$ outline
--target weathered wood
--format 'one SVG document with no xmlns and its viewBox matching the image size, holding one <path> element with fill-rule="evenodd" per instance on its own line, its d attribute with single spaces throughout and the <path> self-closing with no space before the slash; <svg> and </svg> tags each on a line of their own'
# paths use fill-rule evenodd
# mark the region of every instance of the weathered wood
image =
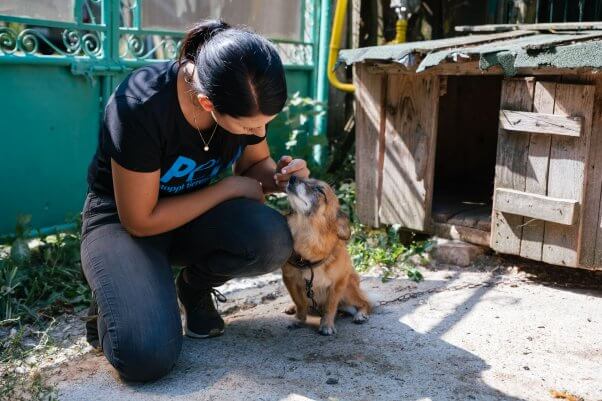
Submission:
<svg viewBox="0 0 602 401">
<path fill-rule="evenodd" d="M 495 197 L 494 210 L 551 222 L 564 225 L 571 225 L 575 224 L 578 214 L 578 202 L 575 200 L 554 198 L 543 195 L 524 192 L 510 189 L 498 188 L 495 192 Z"/>
<path fill-rule="evenodd" d="M 485 70 L 480 70 L 478 57 L 474 57 L 477 59 L 472 59 L 455 62 L 447 62 L 431 67 L 420 73 L 420 75 L 461 76 L 476 76 L 493 75 L 504 76 L 504 70 L 499 66 L 493 66 Z M 598 69 L 590 67 L 572 68 L 563 68 L 542 66 L 537 68 L 525 67 L 519 67 L 516 71 L 516 75 L 521 76 L 593 76 L 598 73 Z M 390 74 L 415 74 L 415 68 L 407 68 L 395 62 L 366 62 L 369 72 L 379 74 L 385 73 Z"/>
<path fill-rule="evenodd" d="M 550 149 L 551 137 L 547 135 L 539 135 L 535 134 L 530 136 L 526 181 L 526 192 L 534 194 L 546 195 L 547 191 L 548 170 Z M 542 253 L 544 233 L 544 221 L 540 220 L 535 220 L 524 226 L 521 240 L 520 253 L 522 257 L 540 261 L 542 257 Z M 534 112 L 550 114 L 554 112 L 554 101 L 556 89 L 556 82 L 537 82 L 535 88 L 533 107 Z"/>
<path fill-rule="evenodd" d="M 490 231 L 484 231 L 479 229 L 443 223 L 433 223 L 431 229 L 432 233 L 437 236 L 450 239 L 459 240 L 483 246 L 489 246 L 491 240 L 490 235 Z"/>
<path fill-rule="evenodd" d="M 489 213 L 487 216 L 479 220 L 477 223 L 476 229 L 485 231 L 489 233 L 491 233 L 491 211 L 492 213 L 491 207 L 488 211 Z"/>
<path fill-rule="evenodd" d="M 596 87 L 593 116 L 592 129 L 590 137 L 590 147 L 585 180 L 585 194 L 583 204 L 583 215 L 580 239 L 580 265 L 584 267 L 602 269 L 602 225 L 600 213 L 600 207 L 602 188 L 602 78 L 598 78 L 592 81 Z"/>
<path fill-rule="evenodd" d="M 473 61 L 463 61 L 455 63 L 443 63 L 432 67 L 420 73 L 420 75 L 439 75 L 443 76 L 452 75 L 474 75 L 478 76 L 485 75 L 503 75 L 503 70 L 498 66 L 494 66 L 487 70 L 481 70 L 479 66 L 479 61 Z M 400 64 L 392 62 L 369 62 L 368 65 L 368 71 L 371 73 L 382 73 L 402 75 L 405 74 L 415 74 L 417 64 L 409 67 L 405 67 Z"/>
<path fill-rule="evenodd" d="M 384 161 L 382 179 L 382 188 L 379 218 L 382 223 L 393 224 L 397 223 L 409 229 L 424 231 L 430 218 L 434 167 L 434 155 L 436 142 L 439 90 L 439 78 L 432 76 L 427 77 L 389 76 L 387 86 Z"/>
<path fill-rule="evenodd" d="M 356 211 L 361 222 L 372 227 L 378 227 L 379 192 L 381 173 L 379 155 L 381 151 L 381 147 L 384 123 L 384 115 L 385 109 L 383 105 L 386 91 L 384 85 L 387 78 L 383 75 L 368 74 L 365 66 L 357 64 L 354 67 L 354 83 L 356 87 L 356 164 L 357 206 Z"/>
<path fill-rule="evenodd" d="M 447 223 L 452 218 L 457 215 L 473 209 L 481 207 L 482 205 L 463 201 L 462 193 L 447 194 L 443 193 L 440 193 L 444 191 L 440 191 L 433 202 L 432 209 L 432 219 L 437 222 Z M 437 176 L 437 179 L 441 179 L 442 177 Z"/>
<path fill-rule="evenodd" d="M 558 116 L 550 114 L 505 110 L 501 110 L 499 119 L 500 127 L 509 132 L 513 132 L 537 134 L 562 135 L 567 136 L 580 137 L 582 128 L 582 119 L 579 117 L 572 117 Z"/>
<path fill-rule="evenodd" d="M 494 188 L 504 188 L 524 191 L 526 186 L 526 177 L 529 140 L 529 136 L 510 134 L 500 128 L 498 135 Z M 493 210 L 492 218 L 491 247 L 498 252 L 510 254 L 519 255 L 522 232 L 523 217 Z M 502 85 L 501 102 L 500 107 L 503 109 L 525 111 L 531 111 L 532 107 L 535 83 L 533 78 L 521 78 L 519 79 L 506 79 Z"/>
<path fill-rule="evenodd" d="M 491 210 L 491 206 L 475 205 L 471 208 L 455 215 L 446 222 L 452 225 L 469 227 L 478 229 L 482 229 L 483 225 L 489 226 L 488 232 L 489 230 L 490 232 L 490 219 L 488 225 L 487 222 L 490 218 Z"/>
<path fill-rule="evenodd" d="M 580 85 L 558 84 L 556 91 L 554 114 L 568 116 L 583 116 L 583 134 L 578 138 L 573 138 L 558 136 L 552 137 L 550 156 L 547 195 L 552 197 L 576 200 L 582 204 L 586 161 L 590 137 L 595 89 L 593 85 Z M 558 224 L 546 222 L 545 226 L 544 241 L 542 260 L 548 263 L 576 267 L 578 263 L 579 246 L 578 241 L 579 226 L 565 226 Z"/>
</svg>

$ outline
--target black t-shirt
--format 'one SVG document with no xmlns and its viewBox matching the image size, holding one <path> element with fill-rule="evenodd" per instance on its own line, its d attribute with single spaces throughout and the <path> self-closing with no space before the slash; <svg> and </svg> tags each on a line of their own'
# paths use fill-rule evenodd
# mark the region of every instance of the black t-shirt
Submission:
<svg viewBox="0 0 602 401">
<path fill-rule="evenodd" d="M 134 71 L 119 85 L 108 101 L 100 129 L 98 147 L 88 169 L 88 183 L 91 190 L 97 193 L 114 195 L 110 162 L 111 158 L 126 169 L 141 172 L 150 172 L 161 169 L 160 188 L 160 197 L 190 192 L 201 188 L 209 184 L 222 172 L 238 159 L 247 145 L 260 143 L 265 138 L 252 135 L 235 135 L 218 126 L 206 152 L 198 131 L 187 122 L 180 108 L 177 95 L 177 83 L 178 63 L 174 61 L 150 65 Z M 212 129 L 202 131 L 206 142 L 211 136 Z"/>
</svg>

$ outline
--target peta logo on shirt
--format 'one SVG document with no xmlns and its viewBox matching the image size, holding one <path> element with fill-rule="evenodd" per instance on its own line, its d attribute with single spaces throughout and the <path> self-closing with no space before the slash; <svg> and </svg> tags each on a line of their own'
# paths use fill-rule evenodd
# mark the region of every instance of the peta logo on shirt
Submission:
<svg viewBox="0 0 602 401">
<path fill-rule="evenodd" d="M 220 173 L 221 165 L 217 159 L 211 159 L 201 164 L 197 164 L 195 160 L 183 156 L 179 156 L 172 165 L 163 175 L 160 180 L 161 184 L 159 188 L 163 191 L 171 193 L 177 193 L 203 185 L 209 182 Z M 183 183 L 181 179 L 185 179 Z"/>
</svg>

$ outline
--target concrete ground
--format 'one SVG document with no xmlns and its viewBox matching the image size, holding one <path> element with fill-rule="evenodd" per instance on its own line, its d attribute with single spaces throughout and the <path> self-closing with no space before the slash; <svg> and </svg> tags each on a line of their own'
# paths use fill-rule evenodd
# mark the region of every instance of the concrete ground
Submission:
<svg viewBox="0 0 602 401">
<path fill-rule="evenodd" d="M 336 337 L 324 337 L 317 334 L 315 318 L 308 326 L 297 327 L 292 317 L 281 313 L 290 300 L 276 275 L 240 283 L 225 289 L 230 302 L 226 304 L 227 326 L 224 337 L 206 340 L 185 339 L 182 355 L 174 370 L 165 378 L 151 384 L 128 384 L 120 381 L 102 356 L 92 352 L 50 371 L 62 401 L 166 400 L 531 400 L 551 400 L 550 390 L 566 391 L 585 400 L 602 400 L 602 292 L 587 282 L 568 286 L 586 289 L 563 288 L 548 282 L 547 273 L 536 272 L 533 278 L 515 268 L 485 263 L 473 268 L 440 267 L 425 272 L 425 280 L 418 284 L 400 278 L 384 283 L 377 277 L 363 277 L 362 285 L 380 305 L 365 325 L 354 325 L 349 317 L 338 317 Z"/>
</svg>

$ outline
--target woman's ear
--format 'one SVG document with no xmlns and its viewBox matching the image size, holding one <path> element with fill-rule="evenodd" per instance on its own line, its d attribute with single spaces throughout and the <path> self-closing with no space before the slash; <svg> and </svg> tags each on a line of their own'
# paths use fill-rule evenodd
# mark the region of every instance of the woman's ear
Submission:
<svg viewBox="0 0 602 401">
<path fill-rule="evenodd" d="M 337 212 L 337 234 L 339 238 L 345 241 L 349 239 L 351 234 L 350 225 L 349 219 L 347 215 L 339 209 Z"/>
<path fill-rule="evenodd" d="M 202 94 L 198 94 L 197 97 L 198 101 L 201 106 L 205 111 L 210 112 L 214 110 L 214 106 L 207 96 Z"/>
</svg>

